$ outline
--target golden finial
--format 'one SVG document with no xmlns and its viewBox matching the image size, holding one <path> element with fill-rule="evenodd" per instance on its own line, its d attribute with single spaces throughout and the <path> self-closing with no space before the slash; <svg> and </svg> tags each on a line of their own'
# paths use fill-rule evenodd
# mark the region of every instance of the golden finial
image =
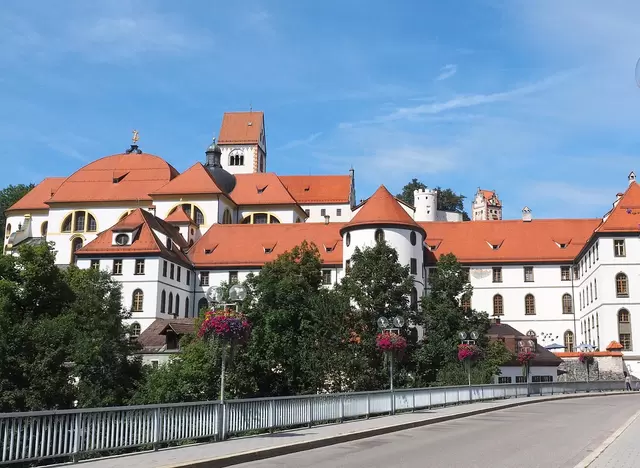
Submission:
<svg viewBox="0 0 640 468">
<path fill-rule="evenodd" d="M 139 132 L 137 130 L 133 130 L 132 132 L 133 134 L 132 141 L 135 146 L 139 140 Z"/>
</svg>

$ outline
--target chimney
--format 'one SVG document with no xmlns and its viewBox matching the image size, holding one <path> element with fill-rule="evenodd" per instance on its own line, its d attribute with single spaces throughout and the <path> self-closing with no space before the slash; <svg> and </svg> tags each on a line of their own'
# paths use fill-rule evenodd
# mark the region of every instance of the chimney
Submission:
<svg viewBox="0 0 640 468">
<path fill-rule="evenodd" d="M 491 319 L 492 323 L 497 324 L 495 325 L 499 325 L 501 324 L 501 320 L 500 317 L 496 316 Z"/>
<path fill-rule="evenodd" d="M 635 172 L 631 171 L 629 175 L 628 174 L 628 179 L 629 185 L 630 185 L 635 182 L 636 182 L 636 177 Z"/>
<path fill-rule="evenodd" d="M 329 224 L 330 218 L 330 216 L 329 215 L 325 215 L 324 218 L 324 222 L 325 224 Z"/>
<path fill-rule="evenodd" d="M 525 222 L 531 222 L 532 220 L 532 213 L 530 208 L 526 206 L 522 209 L 522 221 Z"/>
</svg>

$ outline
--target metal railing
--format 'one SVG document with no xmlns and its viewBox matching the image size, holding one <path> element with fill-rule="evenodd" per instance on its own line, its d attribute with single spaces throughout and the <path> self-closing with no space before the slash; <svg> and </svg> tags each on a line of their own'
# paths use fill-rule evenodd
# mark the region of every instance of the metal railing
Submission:
<svg viewBox="0 0 640 468">
<path fill-rule="evenodd" d="M 77 459 L 91 454 L 135 449 L 142 450 L 188 441 L 223 440 L 229 436 L 258 431 L 266 431 L 335 422 L 378 415 L 472 402 L 521 397 L 595 391 L 608 391 L 625 390 L 624 381 L 596 381 L 592 382 L 568 382 L 483 385 L 452 387 L 438 387 L 382 391 L 326 394 L 285 397 L 227 400 L 222 405 L 219 401 L 51 411 L 0 413 L 0 465 L 33 460 L 54 459 Z"/>
</svg>

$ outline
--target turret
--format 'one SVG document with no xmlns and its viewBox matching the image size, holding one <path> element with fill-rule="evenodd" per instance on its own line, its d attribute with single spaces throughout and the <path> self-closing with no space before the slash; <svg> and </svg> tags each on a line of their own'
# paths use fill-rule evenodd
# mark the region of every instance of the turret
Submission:
<svg viewBox="0 0 640 468">
<path fill-rule="evenodd" d="M 424 222 L 431 222 L 436 221 L 437 211 L 437 190 L 425 188 L 426 189 L 420 189 L 414 190 L 414 201 L 415 213 L 414 217 L 415 221 Z"/>
</svg>

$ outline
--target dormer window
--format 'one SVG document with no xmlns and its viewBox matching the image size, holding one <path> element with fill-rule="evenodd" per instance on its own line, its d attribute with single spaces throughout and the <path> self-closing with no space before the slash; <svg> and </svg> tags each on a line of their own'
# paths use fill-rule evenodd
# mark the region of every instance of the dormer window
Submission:
<svg viewBox="0 0 640 468">
<path fill-rule="evenodd" d="M 267 186 L 266 184 L 265 186 L 261 187 L 257 187 L 257 193 L 260 194 L 261 194 L 266 190 Z"/>
<path fill-rule="evenodd" d="M 129 244 L 129 236 L 130 235 L 121 233 L 122 234 L 117 234 L 114 239 L 114 244 L 117 245 L 121 246 L 125 246 Z"/>
<path fill-rule="evenodd" d="M 566 249 L 567 245 L 568 244 L 562 243 L 558 245 L 560 246 L 559 247 L 562 249 Z"/>
<path fill-rule="evenodd" d="M 166 248 L 171 251 L 173 243 L 171 239 L 172 238 L 167 237 L 166 244 Z"/>
<path fill-rule="evenodd" d="M 276 243 L 265 243 L 267 244 L 263 244 L 263 247 L 265 254 L 269 254 L 272 253 L 275 247 Z"/>
<path fill-rule="evenodd" d="M 272 253 L 273 249 L 272 247 L 264 247 L 264 252 L 267 254 Z"/>
</svg>

